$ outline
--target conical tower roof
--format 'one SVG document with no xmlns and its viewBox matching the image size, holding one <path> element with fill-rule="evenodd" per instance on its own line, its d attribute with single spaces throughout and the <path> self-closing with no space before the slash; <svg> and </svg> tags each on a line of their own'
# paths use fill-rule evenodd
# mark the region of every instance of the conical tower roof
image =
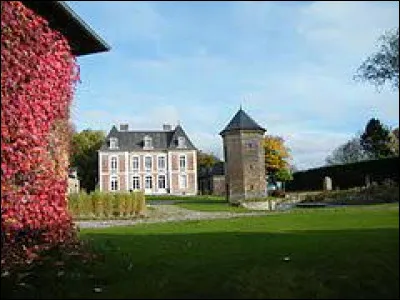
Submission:
<svg viewBox="0 0 400 300">
<path fill-rule="evenodd" d="M 220 135 L 226 135 L 224 134 L 231 131 L 242 130 L 259 130 L 265 132 L 266 130 L 259 125 L 241 108 L 239 110 L 225 128 L 225 129 L 220 132 Z"/>
</svg>

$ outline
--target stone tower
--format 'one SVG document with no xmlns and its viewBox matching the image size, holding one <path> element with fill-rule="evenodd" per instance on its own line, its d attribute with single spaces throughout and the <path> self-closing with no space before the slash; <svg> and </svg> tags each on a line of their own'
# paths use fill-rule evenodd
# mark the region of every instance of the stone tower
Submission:
<svg viewBox="0 0 400 300">
<path fill-rule="evenodd" d="M 262 146 L 262 139 L 266 130 L 260 126 L 240 108 L 236 114 L 225 128 L 220 134 L 223 138 L 223 142 L 225 165 L 225 174 L 226 196 L 228 201 L 234 205 L 252 198 L 264 197 L 266 193 L 265 166 L 264 148 Z"/>
</svg>

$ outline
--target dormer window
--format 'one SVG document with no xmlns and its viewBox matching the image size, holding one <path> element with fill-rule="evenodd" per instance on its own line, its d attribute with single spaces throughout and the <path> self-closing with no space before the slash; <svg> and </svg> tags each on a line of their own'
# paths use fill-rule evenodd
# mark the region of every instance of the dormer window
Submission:
<svg viewBox="0 0 400 300">
<path fill-rule="evenodd" d="M 149 149 L 153 147 L 152 142 L 152 138 L 149 136 L 145 136 L 144 139 L 144 147 L 145 149 Z"/>
<path fill-rule="evenodd" d="M 118 139 L 113 137 L 114 138 L 110 138 L 109 143 L 110 141 L 110 149 L 117 149 L 118 147 Z"/>
<path fill-rule="evenodd" d="M 184 148 L 186 147 L 185 138 L 183 137 L 178 137 L 178 148 Z"/>
</svg>

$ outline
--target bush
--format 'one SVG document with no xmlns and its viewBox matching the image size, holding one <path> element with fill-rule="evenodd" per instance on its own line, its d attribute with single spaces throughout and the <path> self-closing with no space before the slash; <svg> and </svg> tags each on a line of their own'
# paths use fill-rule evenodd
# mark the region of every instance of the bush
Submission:
<svg viewBox="0 0 400 300">
<path fill-rule="evenodd" d="M 373 204 L 384 203 L 399 202 L 399 186 L 396 184 L 383 184 L 381 185 L 372 185 L 367 188 L 355 188 L 346 190 L 330 191 L 324 191 L 320 193 L 315 194 L 315 193 L 306 195 L 304 200 L 300 202 L 319 202 L 333 204 L 344 204 L 348 205 L 355 204 Z"/>
<path fill-rule="evenodd" d="M 121 217 L 131 217 L 137 215 L 143 215 L 146 211 L 145 197 L 143 192 L 137 192 L 129 193 L 125 192 L 115 193 L 101 192 L 97 190 L 88 195 L 85 191 L 79 193 L 69 195 L 68 207 L 70 212 L 75 219 L 81 219 L 98 218 L 102 219 L 105 218 L 109 219 Z"/>
</svg>

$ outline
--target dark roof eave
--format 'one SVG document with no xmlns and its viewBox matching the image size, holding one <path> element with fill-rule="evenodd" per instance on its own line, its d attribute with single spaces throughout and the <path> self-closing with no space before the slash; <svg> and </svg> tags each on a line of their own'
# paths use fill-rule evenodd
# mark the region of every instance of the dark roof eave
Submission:
<svg viewBox="0 0 400 300">
<path fill-rule="evenodd" d="M 43 17 L 49 22 L 49 26 L 63 34 L 67 39 L 70 44 L 73 54 L 79 56 L 108 51 L 112 48 L 99 36 L 63 1 L 21 1 L 25 6 Z"/>
<path fill-rule="evenodd" d="M 223 136 L 227 134 L 228 133 L 242 131 L 258 131 L 263 133 L 267 132 L 265 131 L 267 130 L 261 127 L 259 128 L 238 128 L 234 129 L 224 130 L 219 133 L 219 135 Z"/>
</svg>

